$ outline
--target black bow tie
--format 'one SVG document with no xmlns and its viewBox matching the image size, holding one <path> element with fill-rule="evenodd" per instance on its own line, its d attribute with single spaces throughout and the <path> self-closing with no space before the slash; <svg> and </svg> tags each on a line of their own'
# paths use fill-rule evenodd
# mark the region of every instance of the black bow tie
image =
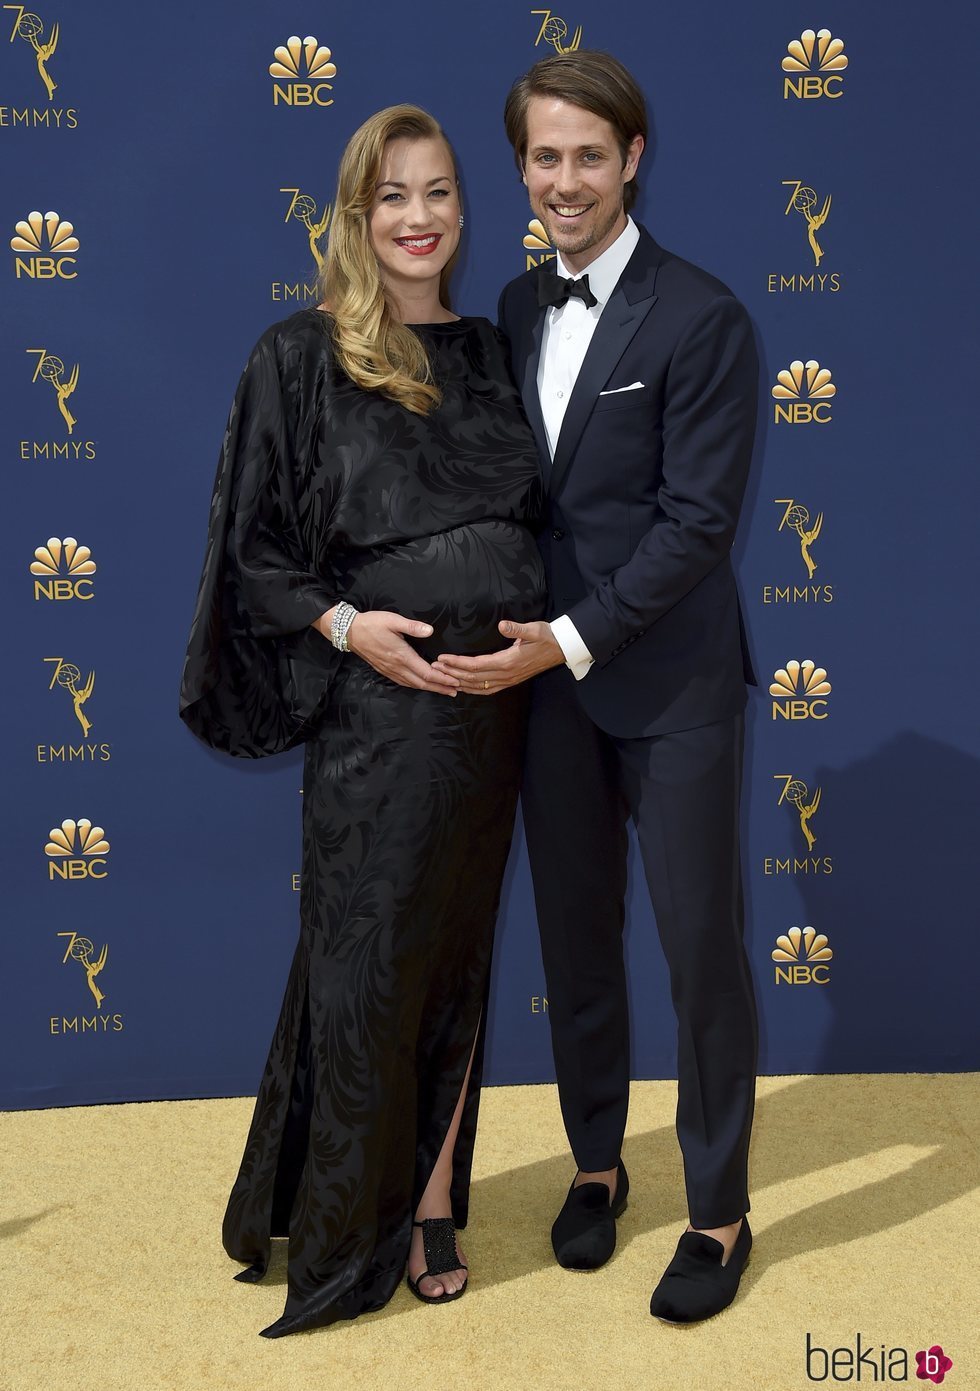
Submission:
<svg viewBox="0 0 980 1391">
<path fill-rule="evenodd" d="M 599 302 L 591 291 L 587 273 L 576 279 L 565 278 L 552 271 L 545 269 L 539 272 L 538 287 L 538 307 L 561 307 L 573 296 L 581 299 L 587 308 L 591 308 Z"/>
</svg>

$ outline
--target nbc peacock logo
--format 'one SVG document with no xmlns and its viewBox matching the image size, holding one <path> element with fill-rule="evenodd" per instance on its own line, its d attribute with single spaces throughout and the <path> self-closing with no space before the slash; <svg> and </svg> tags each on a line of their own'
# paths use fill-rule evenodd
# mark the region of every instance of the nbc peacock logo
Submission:
<svg viewBox="0 0 980 1391">
<path fill-rule="evenodd" d="M 16 277 L 37 280 L 63 279 L 70 280 L 77 278 L 76 254 L 79 250 L 79 241 L 72 223 L 52 210 L 42 215 L 39 211 L 32 211 L 25 220 L 18 221 L 9 245 L 15 254 L 14 263 Z"/>
<path fill-rule="evenodd" d="M 789 661 L 784 668 L 777 669 L 769 689 L 770 695 L 774 697 L 772 717 L 790 720 L 814 719 L 821 720 L 827 718 L 827 697 L 832 690 L 827 671 L 808 658 L 801 662 L 794 660 Z"/>
<path fill-rule="evenodd" d="M 338 73 L 329 48 L 320 44 L 315 36 L 309 35 L 302 39 L 295 35 L 274 50 L 274 60 L 267 69 L 273 80 L 273 106 L 304 107 L 329 107 L 334 103 L 332 79 Z"/>
<path fill-rule="evenodd" d="M 103 879 L 107 877 L 107 857 L 110 847 L 103 828 L 85 818 L 76 820 L 67 819 L 49 831 L 49 838 L 44 847 L 44 852 L 48 859 L 48 880 L 80 881 L 86 879 Z"/>
<path fill-rule="evenodd" d="M 775 983 L 794 985 L 829 984 L 829 963 L 834 957 L 826 935 L 808 925 L 803 928 L 794 926 L 776 938 L 776 945 L 770 956 L 775 964 Z"/>
<path fill-rule="evenodd" d="M 527 232 L 523 239 L 523 246 L 527 253 L 525 261 L 525 269 L 530 270 L 554 258 L 556 253 L 545 227 L 539 219 L 535 218 L 528 223 Z"/>
<path fill-rule="evenodd" d="M 848 58 L 844 51 L 844 42 L 839 38 L 833 37 L 828 29 L 805 29 L 799 39 L 790 40 L 781 65 L 784 73 L 783 86 L 784 100 L 792 96 L 798 99 L 813 99 L 823 97 L 835 99 L 843 95 L 843 72 L 848 66 Z"/>
<path fill-rule="evenodd" d="M 88 600 L 94 597 L 92 577 L 97 568 L 90 549 L 78 543 L 74 537 L 52 538 L 34 552 L 34 559 L 30 566 L 30 572 L 34 577 L 34 597 L 36 601 L 43 598 L 56 601 L 75 599 Z"/>
<path fill-rule="evenodd" d="M 774 423 L 807 424 L 827 424 L 832 419 L 830 403 L 837 394 L 837 387 L 828 368 L 812 359 L 805 362 L 795 359 L 787 369 L 779 371 L 771 393 L 776 403 L 774 407 Z"/>
</svg>

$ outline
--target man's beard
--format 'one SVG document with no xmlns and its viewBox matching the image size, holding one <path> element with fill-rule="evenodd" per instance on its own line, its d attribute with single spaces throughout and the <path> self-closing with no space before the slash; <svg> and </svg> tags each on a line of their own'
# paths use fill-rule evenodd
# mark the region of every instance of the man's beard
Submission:
<svg viewBox="0 0 980 1391">
<path fill-rule="evenodd" d="M 575 229 L 562 227 L 563 237 L 561 243 L 555 234 L 557 229 L 551 222 L 551 211 L 546 208 L 547 215 L 541 219 L 549 233 L 552 242 L 558 249 L 571 255 L 578 255 L 603 241 L 624 212 L 624 207 L 621 203 L 603 223 L 595 222 L 591 228 L 582 232 L 578 241 L 571 243 L 568 238 L 575 235 Z"/>
</svg>

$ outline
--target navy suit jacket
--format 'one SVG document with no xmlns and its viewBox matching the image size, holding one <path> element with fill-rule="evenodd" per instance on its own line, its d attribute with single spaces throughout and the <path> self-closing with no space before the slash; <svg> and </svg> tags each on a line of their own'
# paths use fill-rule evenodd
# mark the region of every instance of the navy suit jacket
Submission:
<svg viewBox="0 0 980 1391">
<path fill-rule="evenodd" d="M 664 249 L 641 227 L 640 240 L 599 320 L 566 409 L 554 459 L 551 463 L 536 383 L 546 311 L 537 304 L 537 267 L 508 284 L 501 295 L 497 322 L 510 344 L 512 366 L 541 454 L 548 496 L 539 540 L 548 574 L 552 616 L 567 613 L 596 661 L 574 690 L 592 721 L 611 735 L 636 737 L 675 731 L 714 722 L 745 708 L 747 682 L 755 685 L 730 555 L 751 460 L 757 414 L 759 364 L 748 314 L 723 283 Z M 641 389 L 601 395 L 640 381 Z"/>
</svg>

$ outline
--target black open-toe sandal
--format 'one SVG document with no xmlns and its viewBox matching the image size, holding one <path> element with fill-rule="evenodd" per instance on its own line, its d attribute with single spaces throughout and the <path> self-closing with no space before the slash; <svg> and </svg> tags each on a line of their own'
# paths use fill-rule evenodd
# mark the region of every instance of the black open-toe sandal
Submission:
<svg viewBox="0 0 980 1391">
<path fill-rule="evenodd" d="M 423 1235 L 423 1249 L 427 1267 L 415 1282 L 406 1274 L 407 1285 L 419 1300 L 431 1304 L 439 1304 L 456 1300 L 466 1292 L 468 1280 L 464 1280 L 462 1287 L 457 1291 L 434 1296 L 426 1295 L 420 1291 L 419 1286 L 422 1280 L 428 1277 L 436 1277 L 456 1269 L 468 1270 L 467 1266 L 460 1261 L 456 1245 L 456 1231 L 453 1218 L 447 1217 L 413 1221 L 413 1227 L 421 1227 Z"/>
</svg>

